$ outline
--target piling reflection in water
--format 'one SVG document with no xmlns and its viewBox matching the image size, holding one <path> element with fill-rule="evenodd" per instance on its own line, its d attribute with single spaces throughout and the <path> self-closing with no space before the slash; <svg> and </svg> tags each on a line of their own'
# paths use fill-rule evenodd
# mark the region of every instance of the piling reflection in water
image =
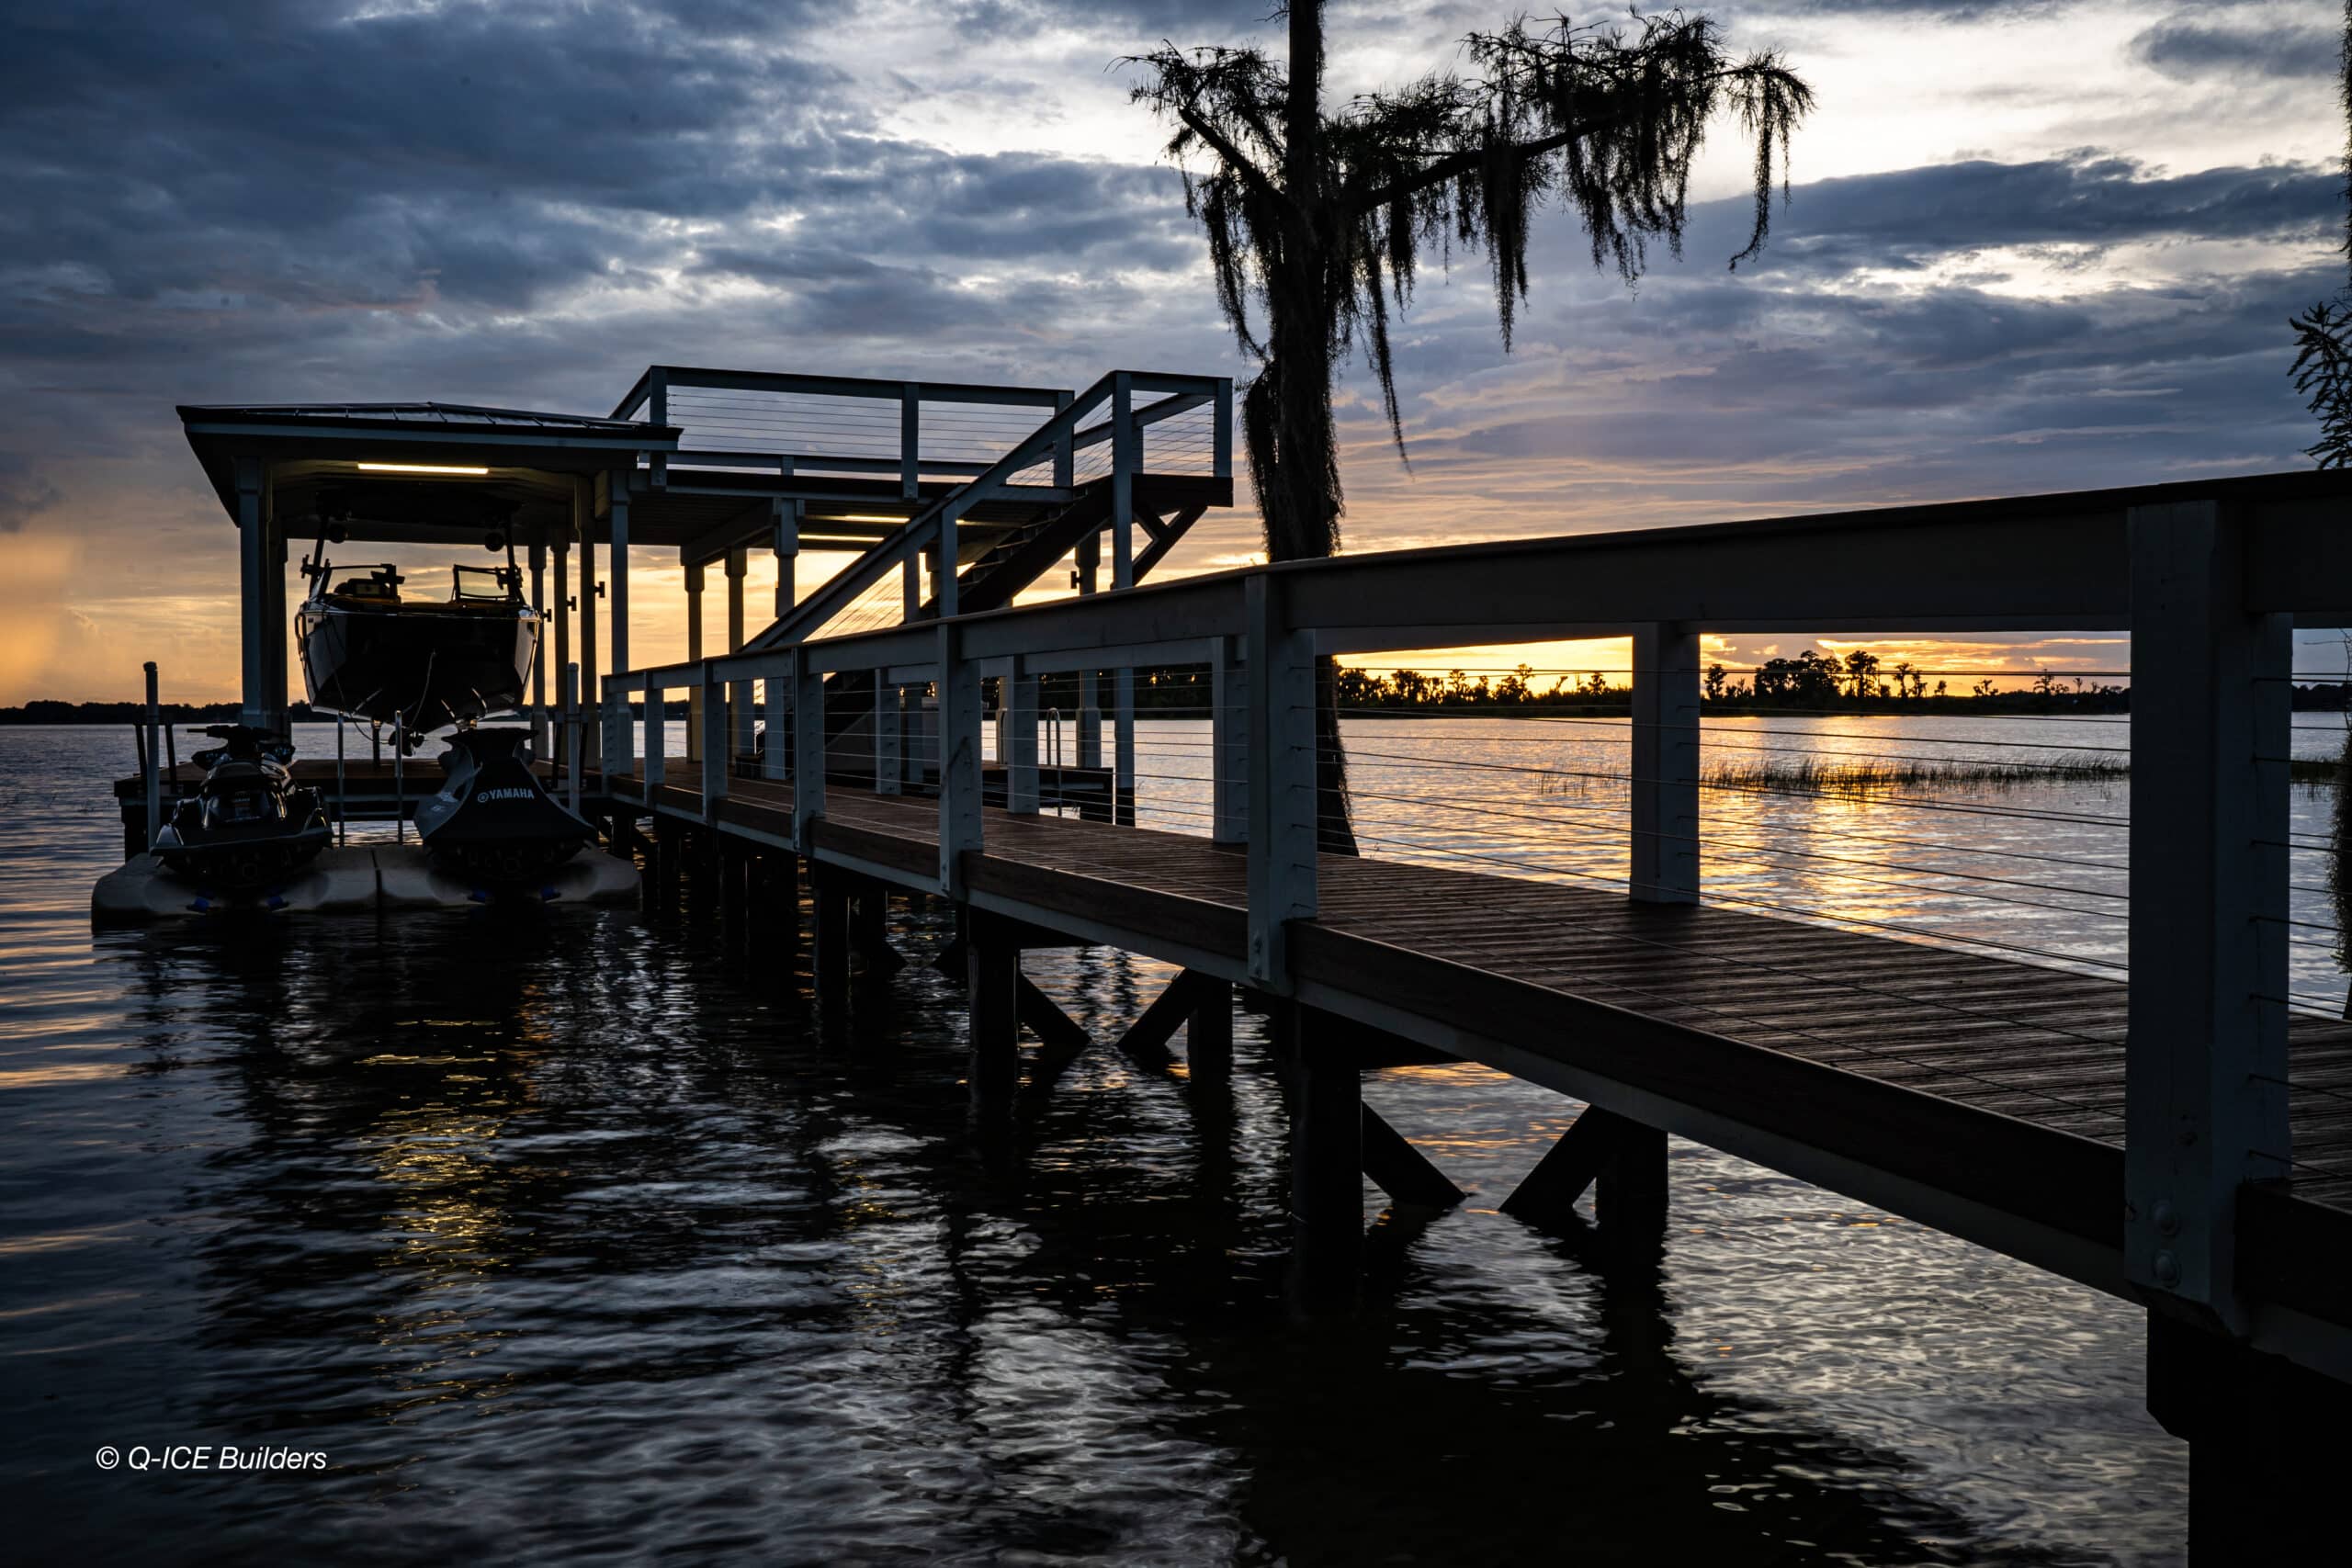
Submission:
<svg viewBox="0 0 2352 1568">
<path fill-rule="evenodd" d="M 1468 1067 L 1379 1073 L 1365 1098 L 1474 1191 L 1463 1213 L 1385 1215 L 1371 1230 L 1364 1305 L 1347 1321 L 1299 1329 L 1283 1311 L 1285 1118 L 1258 1021 L 1243 1016 L 1229 1084 L 1148 1068 L 1099 1047 L 1035 1073 L 1008 1126 L 977 1137 L 964 1088 L 961 996 L 919 962 L 823 1025 L 792 962 L 730 970 L 690 926 L 560 908 L 538 917 L 286 923 L 254 942 L 221 932 L 107 934 L 40 1002 L 12 1001 L 6 1069 L 47 1055 L 129 1069 L 0 1093 L 9 1185 L 0 1195 L 0 1294 L 7 1477 L 38 1551 L 154 1555 L 156 1542 L 371 1562 L 463 1551 L 531 1562 L 602 1549 L 771 1561 L 1457 1562 L 1640 1561 L 2098 1562 L 2168 1551 L 2178 1515 L 2175 1449 L 2138 1412 L 2138 1323 L 2089 1296 L 1909 1226 L 1866 1231 L 1836 1198 L 1678 1144 L 1673 1231 L 1647 1267 L 1599 1269 L 1587 1239 L 1542 1237 L 1490 1212 L 1571 1110 L 1556 1099 Z M 100 1442 L 286 1443 L 327 1451 L 332 1472 L 224 1487 L 220 1477 L 100 1475 L 88 1458 Z M 1110 953 L 1037 953 L 1031 972 L 1101 1039 L 1135 1018 L 1166 972 Z M 948 939 L 941 915 L 894 916 L 894 940 L 920 961 Z"/>
</svg>

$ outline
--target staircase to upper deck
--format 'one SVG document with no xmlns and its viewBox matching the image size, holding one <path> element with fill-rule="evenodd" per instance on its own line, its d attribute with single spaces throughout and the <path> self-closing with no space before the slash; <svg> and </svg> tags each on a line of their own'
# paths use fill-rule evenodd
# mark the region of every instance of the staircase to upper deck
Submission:
<svg viewBox="0 0 2352 1568">
<path fill-rule="evenodd" d="M 955 530 L 955 614 L 1002 609 L 1077 551 L 1083 561 L 1094 542 L 1129 519 L 1133 526 L 1130 581 L 1141 581 L 1211 506 L 1231 505 L 1230 383 L 1220 378 L 1116 372 L 1073 398 L 970 476 L 924 492 L 911 477 L 929 467 L 912 455 L 904 468 L 917 501 L 904 525 L 876 540 L 797 604 L 746 640 L 752 649 L 787 647 L 810 638 L 899 625 L 910 618 L 905 584 L 910 559 L 927 564 L 930 588 L 910 618 L 935 618 L 941 612 L 937 567 L 943 533 Z M 830 677 L 826 684 L 828 740 L 840 740 L 871 719 L 874 677 L 864 672 Z M 831 750 L 837 759 L 856 754 L 862 748 L 849 742 Z"/>
</svg>

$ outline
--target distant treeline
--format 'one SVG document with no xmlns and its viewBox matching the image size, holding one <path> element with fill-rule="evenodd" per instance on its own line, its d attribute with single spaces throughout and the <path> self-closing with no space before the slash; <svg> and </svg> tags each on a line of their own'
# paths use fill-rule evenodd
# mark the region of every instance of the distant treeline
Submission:
<svg viewBox="0 0 2352 1568">
<path fill-rule="evenodd" d="M 1933 680 L 1906 661 L 1886 667 L 1876 656 L 1859 650 L 1838 660 L 1808 649 L 1792 658 L 1776 658 L 1741 674 L 1713 662 L 1702 673 L 1702 697 L 1707 710 L 1727 713 L 1808 710 L 1917 715 L 1941 713 L 2117 713 L 2130 710 L 2130 687 L 2041 671 L 2024 686 L 2000 690 L 1994 677 L 1979 677 L 1963 690 L 1954 690 L 1948 677 Z M 1631 684 L 1614 684 L 1604 671 L 1556 675 L 1544 685 L 1531 667 L 1522 665 L 1498 679 L 1454 670 L 1441 677 L 1411 670 L 1384 675 L 1345 668 L 1337 676 L 1337 701 L 1340 707 L 1360 710 L 1562 710 L 1584 714 L 1623 714 L 1631 706 Z M 2344 711 L 2351 687 L 2342 682 L 2293 686 L 2293 707 L 2299 711 Z"/>
<path fill-rule="evenodd" d="M 105 724 L 125 725 L 143 722 L 146 713 L 144 702 L 96 702 L 72 703 L 39 699 L 17 707 L 0 707 L 0 724 L 32 725 Z M 162 703 L 157 709 L 162 722 L 182 726 L 239 723 L 242 708 L 237 702 L 209 704 Z M 294 703 L 288 709 L 292 723 L 334 722 L 331 715 L 314 714 L 305 703 Z"/>
</svg>

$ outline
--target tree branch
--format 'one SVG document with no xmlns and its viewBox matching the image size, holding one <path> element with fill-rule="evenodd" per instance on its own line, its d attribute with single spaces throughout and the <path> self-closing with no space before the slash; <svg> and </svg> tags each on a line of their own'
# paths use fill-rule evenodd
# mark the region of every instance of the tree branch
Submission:
<svg viewBox="0 0 2352 1568">
<path fill-rule="evenodd" d="M 1445 155 L 1442 160 L 1405 177 L 1346 199 L 1342 205 L 1347 213 L 1365 211 L 1447 181 L 1476 166 L 1486 155 L 1484 149 L 1471 149 Z M 1514 145 L 1510 152 L 1522 163 L 1558 149 L 1620 117 L 1612 116 L 1588 120 L 1549 137 Z"/>
<path fill-rule="evenodd" d="M 1170 106 L 1182 122 L 1240 175 L 1243 180 L 1265 197 L 1278 200 L 1287 199 L 1272 180 L 1239 150 L 1238 146 L 1187 104 Z"/>
</svg>

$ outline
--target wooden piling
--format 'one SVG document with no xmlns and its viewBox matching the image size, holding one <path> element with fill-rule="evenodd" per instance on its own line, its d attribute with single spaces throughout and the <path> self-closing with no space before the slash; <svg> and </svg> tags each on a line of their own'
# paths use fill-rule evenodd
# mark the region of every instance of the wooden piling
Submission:
<svg viewBox="0 0 2352 1568">
<path fill-rule="evenodd" d="M 1596 1220 L 1613 1238 L 1633 1242 L 1662 1235 L 1668 1199 L 1665 1133 L 1598 1106 L 1589 1106 L 1500 1206 L 1500 1211 L 1544 1229 L 1561 1230 L 1577 1224 L 1574 1207 L 1587 1189 L 1597 1184 Z"/>
<path fill-rule="evenodd" d="M 1020 948 L 1001 924 L 982 919 L 971 920 L 966 942 L 969 1039 L 969 1089 L 976 1104 L 991 1108 L 1008 1101 L 1018 1082 L 1021 987 Z"/>
<path fill-rule="evenodd" d="M 2217 1564 L 2314 1562 L 2337 1559 L 2343 1551 L 2335 1494 L 2344 1450 L 2342 1434 L 2352 1429 L 2352 1387 L 2162 1311 L 2154 1311 L 2150 1320 L 2147 1406 L 2165 1430 L 2189 1443 L 2188 1557 L 2195 1568 Z"/>
<path fill-rule="evenodd" d="M 1291 1059 L 1292 1195 L 1295 1294 L 1299 1304 L 1310 1311 L 1331 1310 L 1351 1300 L 1360 1266 L 1363 1236 L 1363 1112 L 1358 1069 L 1351 1054 L 1318 1034 L 1314 1010 L 1286 1002 L 1285 1037 Z"/>
<path fill-rule="evenodd" d="M 1231 1077 L 1234 1000 L 1230 983 L 1210 976 L 1193 973 L 1191 1006 L 1185 1023 L 1187 1076 L 1194 1082 L 1224 1082 Z"/>
<path fill-rule="evenodd" d="M 842 876 L 812 866 L 815 938 L 814 967 L 817 994 L 821 1004 L 837 1005 L 846 998 L 850 976 L 850 934 L 849 887 Z"/>
</svg>

